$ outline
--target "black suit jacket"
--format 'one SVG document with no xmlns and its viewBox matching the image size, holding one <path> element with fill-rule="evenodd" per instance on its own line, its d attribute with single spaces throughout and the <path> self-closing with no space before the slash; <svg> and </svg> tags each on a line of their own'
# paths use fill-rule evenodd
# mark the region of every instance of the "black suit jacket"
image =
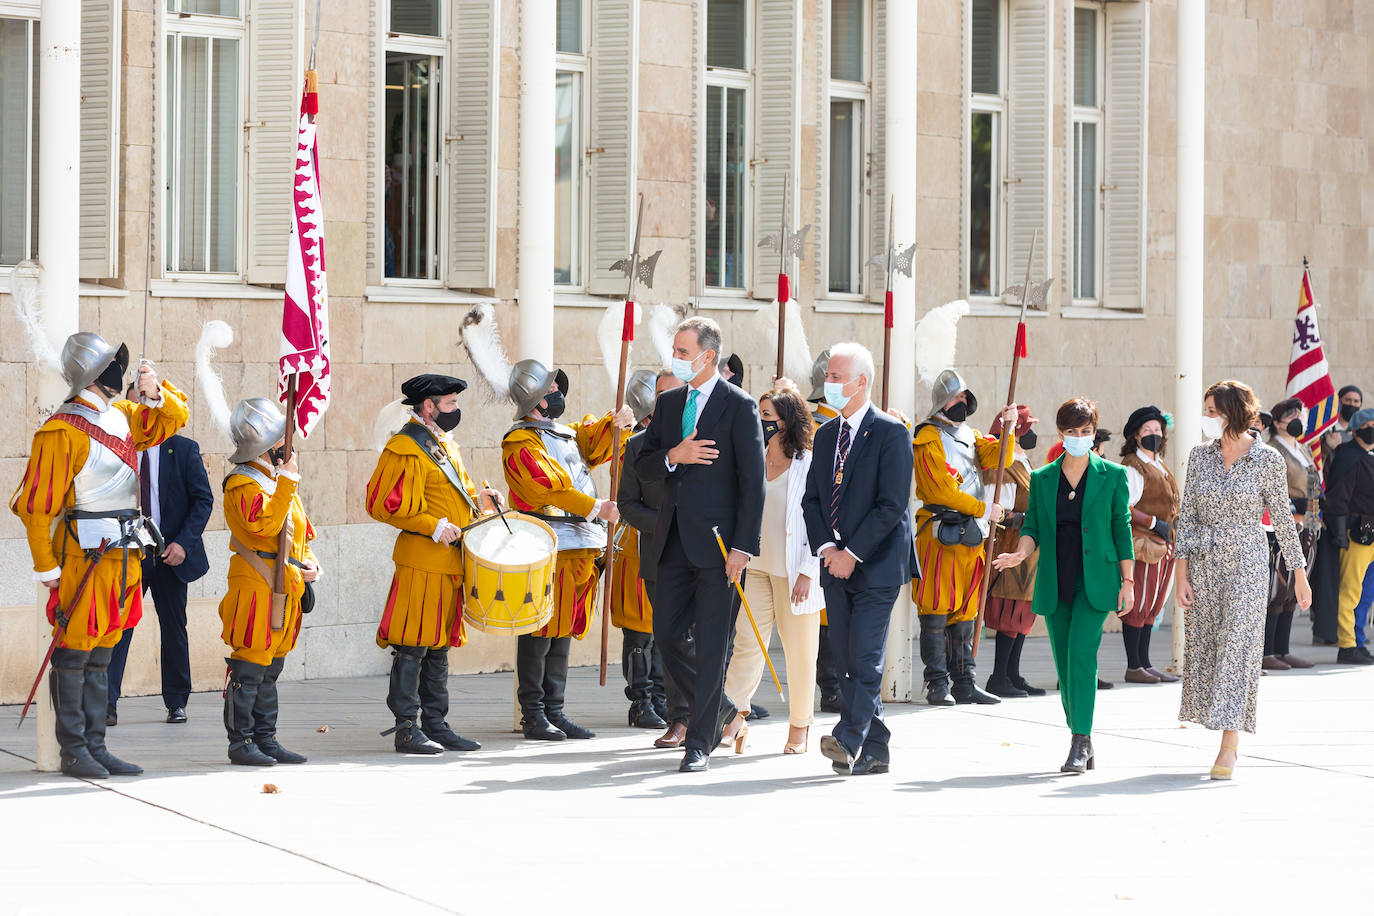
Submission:
<svg viewBox="0 0 1374 916">
<path fill-rule="evenodd" d="M 765 466 L 763 438 L 757 403 L 744 391 L 720 378 L 705 405 L 698 405 L 697 440 L 713 440 L 720 455 L 709 465 L 679 465 L 670 473 L 666 461 L 667 451 L 682 441 L 681 426 L 689 385 L 667 391 L 658 397 L 652 421 L 644 434 L 644 443 L 634 465 L 642 485 L 658 480 L 666 483 L 664 500 L 647 550 L 642 552 L 641 562 L 654 569 L 658 568 L 667 536 L 674 519 L 690 564 L 701 569 L 725 566 L 711 527 L 718 526 L 726 547 L 758 556 L 765 488 Z"/>
<path fill-rule="evenodd" d="M 640 577 L 647 580 L 655 580 L 655 569 L 647 566 L 643 560 L 644 551 L 654 537 L 659 511 L 664 502 L 666 493 L 666 480 L 641 481 L 634 465 L 644 446 L 645 434 L 642 430 L 627 441 L 624 451 L 624 466 L 620 477 L 616 499 L 622 520 L 635 530 L 639 539 L 640 565 Z"/>
<path fill-rule="evenodd" d="M 184 582 L 190 583 L 205 575 L 209 566 L 202 538 L 213 508 L 213 495 L 198 445 L 194 440 L 175 434 L 156 447 L 160 451 L 158 473 L 160 528 L 165 541 L 169 544 L 175 541 L 185 550 L 186 558 L 180 565 L 166 567 Z"/>
<path fill-rule="evenodd" d="M 913 477 L 913 446 L 905 425 L 871 405 L 852 443 L 844 469 L 839 498 L 838 526 L 832 526 L 829 517 L 840 418 L 830 420 L 816 433 L 803 504 L 809 542 L 818 547 L 830 541 L 861 559 L 847 584 L 856 589 L 900 586 L 911 579 L 914 553 L 910 516 L 910 490 Z M 822 565 L 821 585 L 838 582 Z"/>
</svg>

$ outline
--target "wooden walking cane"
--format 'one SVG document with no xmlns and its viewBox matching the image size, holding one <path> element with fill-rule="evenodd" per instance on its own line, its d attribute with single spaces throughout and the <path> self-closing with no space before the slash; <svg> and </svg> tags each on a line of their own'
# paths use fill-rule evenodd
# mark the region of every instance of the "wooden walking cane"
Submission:
<svg viewBox="0 0 1374 916">
<path fill-rule="evenodd" d="M 624 402 L 630 349 L 634 339 L 635 309 L 634 296 L 636 281 L 642 281 L 647 288 L 652 288 L 652 280 L 661 248 L 646 259 L 639 256 L 639 249 L 643 223 L 644 199 L 642 191 L 638 196 L 638 206 L 633 249 L 628 258 L 616 261 L 609 269 L 624 272 L 628 279 L 627 295 L 625 300 L 616 394 L 613 411 L 618 411 Z M 602 609 L 599 678 L 600 687 L 607 684 L 608 650 L 612 596 L 614 584 L 614 562 L 617 521 L 611 521 L 608 526 L 606 547 L 603 556 Z M 612 429 L 614 443 L 610 474 L 610 499 L 616 499 L 623 464 L 623 454 L 619 430 Z"/>
<path fill-rule="evenodd" d="M 741 583 L 737 581 L 735 587 L 740 598 L 742 606 L 749 620 L 758 644 L 773 679 L 780 698 L 785 700 L 778 676 L 772 662 L 758 626 L 744 593 Z M 717 526 L 713 526 L 712 530 L 724 560 L 728 563 L 728 553 Z"/>
<path fill-rule="evenodd" d="M 1021 358 L 1026 355 L 1026 328 L 1025 321 L 1027 304 L 1031 294 L 1031 273 L 1038 234 L 1038 230 L 1033 233 L 1030 245 L 1024 285 L 1022 289 L 1020 314 L 1014 346 L 1006 407 L 1015 406 L 1015 394 Z M 985 553 L 982 574 L 983 580 L 978 602 L 973 638 L 972 654 L 976 658 L 979 649 L 982 625 L 993 570 L 992 561 L 998 527 L 995 519 L 990 525 L 985 545 Z M 1008 432 L 1009 424 L 1004 422 L 1000 431 L 998 459 L 994 474 L 994 486 L 992 496 L 994 503 L 999 497 L 1005 474 L 1005 467 L 1009 443 Z"/>
</svg>

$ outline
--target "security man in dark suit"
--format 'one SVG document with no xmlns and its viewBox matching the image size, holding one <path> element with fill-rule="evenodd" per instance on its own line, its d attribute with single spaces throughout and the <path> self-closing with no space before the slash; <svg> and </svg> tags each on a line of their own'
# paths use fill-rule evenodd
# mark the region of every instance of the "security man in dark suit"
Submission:
<svg viewBox="0 0 1374 916">
<path fill-rule="evenodd" d="M 205 575 L 210 565 L 201 539 L 213 508 L 213 494 L 197 442 L 177 434 L 156 448 L 140 453 L 140 503 L 144 514 L 155 521 L 167 545 L 161 555 L 143 560 L 143 587 L 152 594 L 161 636 L 161 689 L 169 723 L 179 724 L 187 721 L 185 709 L 192 688 L 187 631 L 187 585 Z M 122 679 L 134 630 L 129 629 L 114 649 L 109 669 L 107 709 L 107 725 L 117 724 L 117 702 L 121 694 Z"/>
<path fill-rule="evenodd" d="M 888 772 L 890 760 L 889 741 L 880 695 L 889 622 L 901 585 L 910 580 L 915 561 L 910 518 L 910 481 L 913 469 L 913 442 L 904 424 L 874 407 L 868 397 L 875 369 L 871 352 L 854 342 L 831 347 L 825 382 L 826 401 L 841 414 L 818 430 L 802 505 L 809 539 L 822 561 L 821 583 L 825 594 L 832 645 L 841 673 L 841 714 L 832 734 L 822 737 L 820 747 L 836 773 L 862 775 Z"/>
<path fill-rule="evenodd" d="M 666 480 L 667 490 L 653 534 L 642 556 L 642 565 L 657 571 L 653 634 L 662 651 L 665 667 L 688 701 L 690 717 L 681 772 L 706 771 L 711 750 L 717 746 L 725 723 L 738 711 L 723 693 L 724 670 L 738 607 L 736 588 L 748 563 L 758 553 L 765 489 L 764 441 L 757 404 L 745 391 L 724 381 L 716 371 L 722 332 L 713 320 L 698 316 L 682 321 L 673 340 L 673 372 L 688 385 L 661 394 L 634 466 L 641 481 Z M 682 651 L 681 636 L 695 624 L 696 670 L 694 675 Z M 713 530 L 717 529 L 730 554 L 723 558 Z"/>
</svg>

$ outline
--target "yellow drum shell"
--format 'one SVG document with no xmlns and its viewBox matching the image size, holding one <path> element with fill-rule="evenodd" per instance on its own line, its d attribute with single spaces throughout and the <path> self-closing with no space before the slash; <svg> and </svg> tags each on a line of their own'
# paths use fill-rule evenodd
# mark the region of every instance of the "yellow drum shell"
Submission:
<svg viewBox="0 0 1374 916">
<path fill-rule="evenodd" d="M 505 518 L 516 532 L 524 531 L 548 540 L 548 551 L 523 562 L 498 562 L 481 555 L 485 535 L 498 528 L 503 535 L 505 527 L 497 515 L 468 529 L 463 538 L 463 616 L 469 625 L 483 631 L 515 636 L 531 633 L 543 627 L 552 617 L 555 605 L 553 588 L 556 563 L 557 536 L 551 527 L 540 519 L 514 512 L 505 512 Z"/>
</svg>

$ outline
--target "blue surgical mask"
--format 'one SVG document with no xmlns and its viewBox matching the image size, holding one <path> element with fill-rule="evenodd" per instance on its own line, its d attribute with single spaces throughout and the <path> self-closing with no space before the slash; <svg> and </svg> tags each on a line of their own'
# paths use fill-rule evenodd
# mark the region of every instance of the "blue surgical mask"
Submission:
<svg viewBox="0 0 1374 916">
<path fill-rule="evenodd" d="M 697 359 L 687 360 L 675 357 L 672 360 L 671 370 L 676 378 L 686 383 L 690 383 L 696 376 L 699 370 L 694 365 Z"/>
<path fill-rule="evenodd" d="M 847 383 L 825 381 L 824 386 L 824 395 L 826 403 L 832 408 L 838 411 L 844 410 L 853 395 L 844 395 L 843 390 Z"/>
<path fill-rule="evenodd" d="M 1074 457 L 1082 457 L 1088 455 L 1092 449 L 1095 436 L 1066 436 L 1063 441 L 1064 445 L 1064 449 L 1067 454 Z"/>
</svg>

